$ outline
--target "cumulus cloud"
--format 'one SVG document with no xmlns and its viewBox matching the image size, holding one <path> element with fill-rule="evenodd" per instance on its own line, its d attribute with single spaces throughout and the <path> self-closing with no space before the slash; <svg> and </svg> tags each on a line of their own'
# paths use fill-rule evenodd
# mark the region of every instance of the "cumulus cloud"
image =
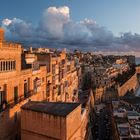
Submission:
<svg viewBox="0 0 140 140">
<path fill-rule="evenodd" d="M 69 9 L 68 7 L 64 6 L 65 7 L 60 7 L 58 8 L 54 7 L 50 7 L 44 11 L 42 18 L 40 22 L 39 29 L 41 29 L 44 33 L 44 31 L 48 33 L 49 35 L 49 36 L 57 38 L 63 37 L 63 25 L 69 21 L 70 20 Z"/>
<path fill-rule="evenodd" d="M 7 19 L 3 19 L 2 21 L 2 25 L 5 26 L 9 26 L 12 22 L 12 20 L 5 18 Z"/>
<path fill-rule="evenodd" d="M 41 20 L 38 23 L 37 27 L 36 27 L 31 23 L 18 18 L 8 19 L 7 18 L 2 20 L 1 25 L 6 31 L 6 37 L 8 40 L 17 41 L 21 42 L 20 41 L 28 46 L 39 46 L 46 47 L 44 46 L 53 47 L 63 48 L 65 47 L 69 49 L 76 49 L 78 48 L 82 50 L 91 50 L 96 51 L 100 50 L 107 51 L 115 51 L 113 50 L 122 51 L 135 51 L 140 50 L 139 48 L 140 42 L 140 35 L 138 34 L 126 33 L 122 33 L 120 37 L 115 37 L 112 32 L 107 29 L 106 28 L 99 25 L 94 20 L 85 18 L 84 20 L 80 21 L 73 21 L 70 17 L 70 11 L 69 7 L 65 6 L 61 7 L 50 7 L 45 10 L 41 16 Z"/>
<path fill-rule="evenodd" d="M 63 29 L 64 37 L 64 41 L 67 43 L 75 43 L 73 42 L 78 43 L 90 43 L 92 38 L 92 34 L 91 32 L 85 25 L 78 22 L 77 23 L 70 21 L 72 22 L 69 22 L 65 24 L 64 23 Z"/>
<path fill-rule="evenodd" d="M 22 40 L 22 38 L 24 39 L 32 37 L 33 33 L 34 33 L 34 29 L 31 23 L 29 23 L 17 18 L 12 18 L 14 19 L 9 20 L 11 19 L 4 19 L 2 22 L 2 27 L 6 30 L 6 34 L 7 38 L 12 40 L 12 39 L 16 40 L 20 40 L 18 41 Z"/>
</svg>

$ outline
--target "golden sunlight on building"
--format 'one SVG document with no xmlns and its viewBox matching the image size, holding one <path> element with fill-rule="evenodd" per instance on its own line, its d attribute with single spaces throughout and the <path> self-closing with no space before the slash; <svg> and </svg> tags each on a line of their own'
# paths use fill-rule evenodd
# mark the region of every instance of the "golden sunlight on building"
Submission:
<svg viewBox="0 0 140 140">
<path fill-rule="evenodd" d="M 46 66 L 39 66 L 37 70 L 33 70 L 31 65 L 26 65 L 24 61 L 23 49 L 22 49 L 20 44 L 13 43 L 4 41 L 4 30 L 0 28 L 0 139 L 3 140 L 17 140 L 20 135 L 19 131 L 20 125 L 20 107 L 24 104 L 30 100 L 38 100 L 40 101 L 45 100 L 46 96 Z"/>
<path fill-rule="evenodd" d="M 21 47 L 21 45 L 17 43 L 8 42 L 4 40 L 4 30 L 0 28 L 0 140 L 16 140 L 20 139 L 20 130 L 21 112 L 21 106 L 25 104 L 29 101 L 37 101 L 70 102 L 78 102 L 78 73 L 75 64 L 74 60 L 67 59 L 67 55 L 65 50 L 58 52 L 51 52 L 47 49 L 40 48 L 35 50 L 31 49 L 29 51 L 25 51 L 25 49 Z"/>
<path fill-rule="evenodd" d="M 57 140 L 55 139 L 64 140 L 82 140 L 81 123 L 81 108 L 80 104 L 76 103 L 69 103 L 51 102 L 30 102 L 22 106 L 21 121 L 21 139 L 24 140 Z"/>
</svg>

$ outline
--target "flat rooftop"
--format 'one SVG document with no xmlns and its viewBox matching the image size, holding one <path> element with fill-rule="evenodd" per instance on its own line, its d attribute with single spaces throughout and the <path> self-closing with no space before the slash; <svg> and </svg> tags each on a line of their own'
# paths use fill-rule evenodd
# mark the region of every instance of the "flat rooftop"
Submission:
<svg viewBox="0 0 140 140">
<path fill-rule="evenodd" d="M 140 103 L 140 97 L 131 97 L 133 98 L 129 98 L 123 99 L 123 100 L 131 104 L 136 104 Z"/>
<path fill-rule="evenodd" d="M 140 116 L 140 114 L 138 112 L 134 111 L 127 111 L 128 116 Z"/>
<path fill-rule="evenodd" d="M 117 117 L 114 117 L 117 124 L 121 124 L 128 123 L 128 119 L 125 117 L 122 118 L 121 116 L 121 118 L 116 116 Z"/>
<path fill-rule="evenodd" d="M 43 102 L 31 101 L 27 103 L 21 107 L 24 110 L 29 110 L 37 112 L 49 114 L 49 115 L 60 116 L 64 117 L 68 115 L 70 113 L 81 104 L 77 103 L 73 103 L 57 102 Z"/>
</svg>

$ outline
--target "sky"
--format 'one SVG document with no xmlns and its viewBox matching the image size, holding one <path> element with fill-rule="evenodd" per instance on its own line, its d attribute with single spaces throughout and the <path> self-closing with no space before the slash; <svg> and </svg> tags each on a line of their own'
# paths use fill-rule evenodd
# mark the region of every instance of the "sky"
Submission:
<svg viewBox="0 0 140 140">
<path fill-rule="evenodd" d="M 102 50 L 118 50 L 135 51 L 140 50 L 140 35 L 140 0 L 0 0 L 0 23 L 2 27 L 6 29 L 6 39 L 11 40 L 20 41 L 30 45 L 38 45 L 45 46 L 45 44 L 56 47 L 77 48 L 85 49 Z"/>
</svg>

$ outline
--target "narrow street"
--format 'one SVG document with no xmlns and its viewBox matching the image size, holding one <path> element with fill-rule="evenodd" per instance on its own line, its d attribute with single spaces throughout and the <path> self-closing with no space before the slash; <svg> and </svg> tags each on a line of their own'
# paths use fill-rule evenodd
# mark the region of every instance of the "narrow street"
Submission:
<svg viewBox="0 0 140 140">
<path fill-rule="evenodd" d="M 102 109 L 101 109 L 98 115 L 96 115 L 95 121 L 91 130 L 92 132 L 93 140 L 112 140 L 112 133 L 111 129 L 112 129 L 111 121 L 111 117 L 108 105 L 104 108 Z"/>
<path fill-rule="evenodd" d="M 99 139 L 102 140 L 106 137 L 106 131 L 105 118 L 104 118 L 106 114 L 106 109 L 102 109 L 104 110 L 101 110 L 98 121 L 99 127 L 98 126 L 99 130 Z"/>
</svg>

